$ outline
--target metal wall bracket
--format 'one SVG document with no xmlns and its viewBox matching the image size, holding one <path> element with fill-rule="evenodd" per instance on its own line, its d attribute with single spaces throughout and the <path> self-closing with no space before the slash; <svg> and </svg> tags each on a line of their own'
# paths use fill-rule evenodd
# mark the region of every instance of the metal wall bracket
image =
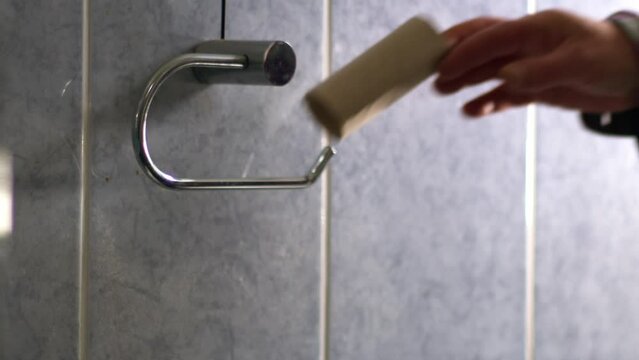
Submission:
<svg viewBox="0 0 639 360">
<path fill-rule="evenodd" d="M 214 40 L 196 47 L 196 53 L 185 54 L 177 57 L 160 66 L 147 83 L 138 107 L 133 129 L 133 144 L 137 159 L 144 172 L 160 185 L 176 190 L 256 189 L 283 189 L 304 188 L 314 183 L 320 175 L 331 158 L 337 152 L 331 147 L 325 147 L 307 174 L 299 177 L 253 178 L 197 179 L 174 177 L 160 170 L 154 163 L 150 155 L 147 138 L 147 123 L 149 110 L 154 98 L 162 84 L 175 73 L 186 68 L 192 68 L 195 76 L 201 83 L 225 83 L 282 86 L 288 83 L 294 74 L 296 65 L 294 51 L 287 43 L 279 41 L 268 41 L 270 42 Z"/>
</svg>

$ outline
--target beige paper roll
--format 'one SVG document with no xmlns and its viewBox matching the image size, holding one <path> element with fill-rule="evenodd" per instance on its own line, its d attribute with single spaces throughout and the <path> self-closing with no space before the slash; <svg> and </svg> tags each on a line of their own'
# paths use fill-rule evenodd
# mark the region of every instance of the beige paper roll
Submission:
<svg viewBox="0 0 639 360">
<path fill-rule="evenodd" d="M 437 64 L 445 53 L 447 48 L 444 40 L 423 17 L 414 17 L 310 91 L 304 98 L 316 119 L 332 134 L 342 138 L 359 128 L 376 115 L 435 72 Z"/>
</svg>

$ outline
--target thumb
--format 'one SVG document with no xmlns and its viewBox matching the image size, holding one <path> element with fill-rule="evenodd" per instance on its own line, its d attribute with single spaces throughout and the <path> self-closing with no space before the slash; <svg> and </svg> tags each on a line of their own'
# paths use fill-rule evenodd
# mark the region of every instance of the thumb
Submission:
<svg viewBox="0 0 639 360">
<path fill-rule="evenodd" d="M 547 54 L 535 57 L 522 59 L 511 63 L 502 68 L 498 74 L 498 78 L 502 79 L 507 86 L 517 89 L 529 91 L 538 91 L 559 86 L 572 84 L 578 80 L 581 70 L 574 58 L 569 52 L 562 49 L 558 49 Z"/>
</svg>

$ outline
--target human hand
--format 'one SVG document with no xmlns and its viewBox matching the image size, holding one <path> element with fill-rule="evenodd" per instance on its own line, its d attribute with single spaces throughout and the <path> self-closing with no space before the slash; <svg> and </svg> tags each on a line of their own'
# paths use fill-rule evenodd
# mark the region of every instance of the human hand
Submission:
<svg viewBox="0 0 639 360">
<path fill-rule="evenodd" d="M 563 11 L 549 10 L 511 21 L 495 18 L 477 18 L 457 25 L 443 33 L 454 45 L 438 67 L 439 76 L 435 82 L 435 89 L 444 94 L 454 93 L 466 86 L 479 84 L 492 79 L 502 80 L 501 85 L 465 104 L 463 111 L 469 116 L 476 117 L 535 102 L 539 102 L 589 112 L 601 112 L 625 110 L 639 105 L 639 57 L 622 31 L 608 21 L 596 21 Z"/>
</svg>

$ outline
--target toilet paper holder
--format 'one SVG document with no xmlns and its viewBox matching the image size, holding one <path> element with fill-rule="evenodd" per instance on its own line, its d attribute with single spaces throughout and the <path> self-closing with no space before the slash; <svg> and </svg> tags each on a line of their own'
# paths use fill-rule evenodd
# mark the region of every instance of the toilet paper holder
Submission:
<svg viewBox="0 0 639 360">
<path fill-rule="evenodd" d="M 138 106 L 133 129 L 133 145 L 139 164 L 147 175 L 157 183 L 170 189 L 179 190 L 266 189 L 291 189 L 308 187 L 316 181 L 336 151 L 330 145 L 324 148 L 306 175 L 297 177 L 251 178 L 195 179 L 176 177 L 168 174 L 157 167 L 150 156 L 147 135 L 147 124 L 149 109 L 161 85 L 174 74 L 183 69 L 191 68 L 197 80 L 205 84 L 240 84 L 282 86 L 288 83 L 294 74 L 296 65 L 295 53 L 290 45 L 281 41 L 242 41 L 214 40 L 198 45 L 194 53 L 184 54 L 173 59 L 160 66 L 148 81 Z"/>
</svg>

